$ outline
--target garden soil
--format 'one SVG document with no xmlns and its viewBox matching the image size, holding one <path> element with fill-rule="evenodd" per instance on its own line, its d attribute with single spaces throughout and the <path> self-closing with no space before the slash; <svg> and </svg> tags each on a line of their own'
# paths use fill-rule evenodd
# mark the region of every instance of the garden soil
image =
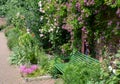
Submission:
<svg viewBox="0 0 120 84">
<path fill-rule="evenodd" d="M 7 46 L 7 40 L 5 36 L 3 31 L 0 31 L 0 84 L 54 84 L 55 80 L 53 79 L 43 80 L 39 80 L 35 81 L 35 80 L 28 82 L 27 82 L 21 77 L 18 67 L 16 67 L 12 65 L 10 65 L 9 60 L 10 51 Z M 4 22 L 0 21 L 0 25 Z"/>
</svg>

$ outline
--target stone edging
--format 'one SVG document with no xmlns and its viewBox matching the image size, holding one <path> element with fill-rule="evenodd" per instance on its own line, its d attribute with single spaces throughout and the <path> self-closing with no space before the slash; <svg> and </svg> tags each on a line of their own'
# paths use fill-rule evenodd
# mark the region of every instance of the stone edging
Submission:
<svg viewBox="0 0 120 84">
<path fill-rule="evenodd" d="M 22 78 L 26 81 L 25 82 L 35 81 L 40 80 L 44 80 L 51 79 L 53 77 L 49 75 L 45 75 L 47 76 L 34 77 L 24 77 Z"/>
</svg>

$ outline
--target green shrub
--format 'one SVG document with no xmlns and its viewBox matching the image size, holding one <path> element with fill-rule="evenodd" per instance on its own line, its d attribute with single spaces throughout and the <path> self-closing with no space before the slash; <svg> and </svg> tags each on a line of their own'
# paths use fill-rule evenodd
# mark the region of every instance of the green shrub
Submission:
<svg viewBox="0 0 120 84">
<path fill-rule="evenodd" d="M 88 65 L 90 64 L 88 64 L 84 62 L 78 62 L 80 63 L 76 63 L 72 64 L 72 63 L 67 66 L 65 72 L 62 77 L 65 83 L 66 84 L 95 84 L 98 80 L 99 82 L 100 74 L 100 68 L 99 64 L 93 64 L 95 63 Z"/>
<path fill-rule="evenodd" d="M 4 17 L 6 13 L 6 6 L 4 5 L 0 5 L 0 9 L 1 13 L 0 11 L 0 17 Z"/>
<path fill-rule="evenodd" d="M 16 46 L 18 45 L 18 39 L 20 36 L 20 34 L 21 36 L 23 32 L 17 28 L 10 28 L 12 29 L 8 29 L 5 33 L 8 39 L 8 42 L 7 43 L 9 48 L 11 49 Z"/>
<path fill-rule="evenodd" d="M 0 5 L 4 5 L 5 4 L 7 0 L 0 0 Z"/>
<path fill-rule="evenodd" d="M 5 5 L 5 8 L 3 9 L 6 9 L 6 15 L 8 23 L 14 25 L 15 27 L 22 28 L 28 28 L 32 30 L 34 32 L 35 32 L 36 35 L 38 35 L 39 21 L 39 13 L 37 13 L 38 11 L 38 1 L 40 0 L 34 0 L 36 1 L 31 0 L 27 1 L 29 0 L 8 0 Z"/>
<path fill-rule="evenodd" d="M 40 49 L 37 43 L 35 38 L 30 34 L 24 33 L 26 34 L 22 34 L 21 37 L 20 35 L 17 42 L 17 46 L 13 48 L 13 53 L 11 57 L 12 64 L 13 63 L 18 64 L 22 64 L 29 63 L 29 62 L 33 64 L 37 64 L 37 60 L 40 54 Z"/>
<path fill-rule="evenodd" d="M 8 0 L 0 0 L 0 17 L 4 17 L 6 13 L 6 6 L 5 5 Z"/>
</svg>

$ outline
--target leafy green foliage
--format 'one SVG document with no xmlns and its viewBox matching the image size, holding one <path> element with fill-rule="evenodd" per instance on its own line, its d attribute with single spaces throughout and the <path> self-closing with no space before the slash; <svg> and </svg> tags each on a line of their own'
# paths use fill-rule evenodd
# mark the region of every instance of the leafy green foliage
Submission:
<svg viewBox="0 0 120 84">
<path fill-rule="evenodd" d="M 34 37 L 33 37 L 29 34 L 26 33 L 26 34 L 21 35 L 19 38 L 18 42 L 16 43 L 18 43 L 16 47 L 14 47 L 13 52 L 14 50 L 13 55 L 14 56 L 11 56 L 12 63 L 15 59 L 15 64 L 19 64 L 17 65 L 22 64 L 29 63 L 29 62 L 33 64 L 37 64 L 38 61 L 36 61 L 40 59 L 38 58 L 40 54 L 40 49 Z"/>
<path fill-rule="evenodd" d="M 9 48 L 11 49 L 18 45 L 18 38 L 21 37 L 19 36 L 23 34 L 23 32 L 17 28 L 11 28 L 7 29 L 7 31 L 5 33 L 8 39 L 8 42 L 7 43 Z"/>
<path fill-rule="evenodd" d="M 46 71 L 43 69 L 39 68 L 34 72 L 32 73 L 27 75 L 27 77 L 36 77 L 44 75 L 46 75 Z"/>
<path fill-rule="evenodd" d="M 100 74 L 100 66 L 97 64 L 92 64 L 90 65 L 84 62 L 78 62 L 80 63 L 76 63 L 72 64 L 72 63 L 67 66 L 65 72 L 62 77 L 65 83 L 66 84 L 95 84 L 98 80 L 99 82 Z"/>
<path fill-rule="evenodd" d="M 11 24 L 18 28 L 27 28 L 31 29 L 31 31 L 35 32 L 37 38 L 39 37 L 38 30 L 39 24 L 39 20 L 38 5 L 38 1 L 40 0 L 33 0 L 35 1 L 29 0 L 30 1 L 26 0 L 7 0 L 5 4 L 0 7 L 1 13 L 4 14 L 5 17 L 7 17 L 7 20 L 10 26 Z"/>
<path fill-rule="evenodd" d="M 5 4 L 7 1 L 8 0 L 0 0 L 0 9 L 1 13 L 0 11 L 0 17 L 3 17 L 5 15 L 6 11 Z"/>
</svg>

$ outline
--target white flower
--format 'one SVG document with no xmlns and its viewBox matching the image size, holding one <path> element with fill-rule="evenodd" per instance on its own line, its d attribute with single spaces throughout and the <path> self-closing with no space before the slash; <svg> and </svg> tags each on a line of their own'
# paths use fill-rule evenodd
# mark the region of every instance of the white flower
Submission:
<svg viewBox="0 0 120 84">
<path fill-rule="evenodd" d="M 45 13 L 45 11 L 41 8 L 38 10 L 43 13 Z"/>
<path fill-rule="evenodd" d="M 113 64 L 116 64 L 116 61 L 113 61 Z"/>
<path fill-rule="evenodd" d="M 56 30 L 56 33 L 58 33 L 58 30 Z"/>
<path fill-rule="evenodd" d="M 43 10 L 40 12 L 45 13 L 45 11 Z"/>
<path fill-rule="evenodd" d="M 60 27 L 57 27 L 58 30 Z"/>
<path fill-rule="evenodd" d="M 50 22 L 48 19 L 48 24 Z"/>
<path fill-rule="evenodd" d="M 41 16 L 40 19 L 41 22 L 43 20 L 43 16 Z"/>
<path fill-rule="evenodd" d="M 50 31 L 53 31 L 53 28 L 51 28 Z"/>
<path fill-rule="evenodd" d="M 56 21 L 56 19 L 53 20 Z"/>
<path fill-rule="evenodd" d="M 112 71 L 112 67 L 110 66 L 107 68 L 111 71 Z"/>
<path fill-rule="evenodd" d="M 26 32 L 29 34 L 30 34 L 30 32 Z"/>
<path fill-rule="evenodd" d="M 39 29 L 39 32 L 41 32 L 41 29 Z"/>
<path fill-rule="evenodd" d="M 42 5 L 41 1 L 39 1 L 38 4 L 39 7 L 43 6 Z"/>
<path fill-rule="evenodd" d="M 20 12 L 17 12 L 16 16 L 19 17 L 20 16 Z"/>
<path fill-rule="evenodd" d="M 42 4 L 39 4 L 39 7 L 42 7 Z"/>
<path fill-rule="evenodd" d="M 47 8 L 49 9 L 51 7 L 48 6 Z"/>
<path fill-rule="evenodd" d="M 27 33 L 29 34 L 30 33 L 30 29 L 26 29 Z"/>
<path fill-rule="evenodd" d="M 41 34 L 40 33 L 40 37 L 43 37 L 45 35 Z"/>
<path fill-rule="evenodd" d="M 114 69 L 113 68 L 113 73 L 116 74 L 116 70 Z"/>
<path fill-rule="evenodd" d="M 42 12 L 42 8 L 40 8 L 39 11 Z"/>
</svg>

